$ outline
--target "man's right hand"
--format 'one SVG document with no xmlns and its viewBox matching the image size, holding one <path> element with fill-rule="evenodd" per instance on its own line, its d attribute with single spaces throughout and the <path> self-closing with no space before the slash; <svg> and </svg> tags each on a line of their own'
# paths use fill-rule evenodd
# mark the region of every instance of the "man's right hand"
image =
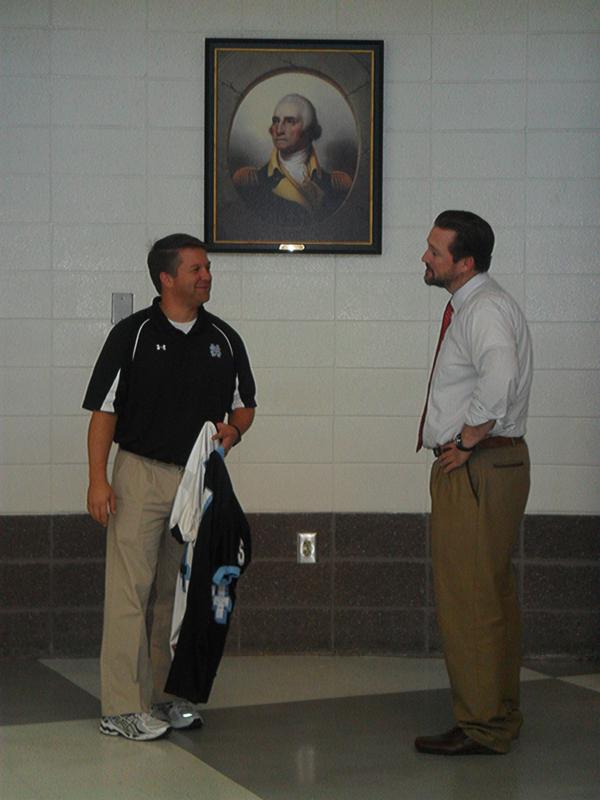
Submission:
<svg viewBox="0 0 600 800">
<path fill-rule="evenodd" d="M 90 483 L 87 495 L 87 508 L 89 513 L 93 519 L 105 527 L 107 526 L 109 514 L 116 514 L 116 497 L 112 488 L 108 482 L 103 482 L 98 482 Z"/>
</svg>

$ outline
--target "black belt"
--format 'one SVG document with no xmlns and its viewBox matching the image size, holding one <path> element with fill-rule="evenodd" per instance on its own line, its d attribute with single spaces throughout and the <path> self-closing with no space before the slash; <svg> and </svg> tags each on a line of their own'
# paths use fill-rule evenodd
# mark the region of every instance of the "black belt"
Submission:
<svg viewBox="0 0 600 800">
<path fill-rule="evenodd" d="M 515 446 L 523 442 L 524 438 L 523 436 L 517 437 L 511 437 L 495 436 L 493 437 L 488 437 L 483 439 L 476 445 L 476 449 L 498 448 L 500 447 Z M 442 446 L 437 446 L 433 448 L 433 452 L 436 458 L 442 454 Z"/>
</svg>

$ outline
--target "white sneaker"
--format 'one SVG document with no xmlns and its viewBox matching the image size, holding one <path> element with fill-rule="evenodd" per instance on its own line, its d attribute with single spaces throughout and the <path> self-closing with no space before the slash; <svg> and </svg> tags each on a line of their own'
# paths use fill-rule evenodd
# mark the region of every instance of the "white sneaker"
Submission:
<svg viewBox="0 0 600 800">
<path fill-rule="evenodd" d="M 168 732 L 170 727 L 168 723 L 158 719 L 145 712 L 101 717 L 99 729 L 102 734 L 113 736 L 120 735 L 131 740 L 151 740 L 159 738 Z"/>
<path fill-rule="evenodd" d="M 204 721 L 196 706 L 190 702 L 185 700 L 176 700 L 176 701 L 154 704 L 152 707 L 152 713 L 155 718 L 165 721 L 172 727 L 176 729 L 187 728 L 198 728 L 204 726 Z"/>
</svg>

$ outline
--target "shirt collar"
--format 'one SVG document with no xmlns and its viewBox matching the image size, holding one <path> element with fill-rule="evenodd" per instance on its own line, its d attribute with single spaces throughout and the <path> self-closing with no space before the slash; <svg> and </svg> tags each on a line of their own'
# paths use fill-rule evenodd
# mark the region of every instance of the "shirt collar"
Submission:
<svg viewBox="0 0 600 800">
<path fill-rule="evenodd" d="M 310 177 L 316 171 L 320 179 L 321 175 L 321 168 L 314 147 L 311 147 L 310 155 L 307 162 L 307 172 Z M 281 173 L 284 168 L 280 163 L 277 149 L 274 148 L 271 154 L 267 167 L 267 173 L 270 178 L 276 170 Z"/>
<path fill-rule="evenodd" d="M 478 273 L 470 279 L 452 295 L 451 303 L 455 313 L 459 311 L 460 308 L 471 294 L 477 289 L 484 285 L 489 279 L 487 272 L 482 273 Z"/>
<path fill-rule="evenodd" d="M 171 332 L 177 330 L 170 322 L 160 307 L 161 296 L 157 296 L 153 300 L 150 313 L 153 320 L 162 330 Z M 202 305 L 198 309 L 198 315 L 193 326 L 187 335 L 199 333 L 206 329 L 208 322 L 207 312 Z"/>
</svg>

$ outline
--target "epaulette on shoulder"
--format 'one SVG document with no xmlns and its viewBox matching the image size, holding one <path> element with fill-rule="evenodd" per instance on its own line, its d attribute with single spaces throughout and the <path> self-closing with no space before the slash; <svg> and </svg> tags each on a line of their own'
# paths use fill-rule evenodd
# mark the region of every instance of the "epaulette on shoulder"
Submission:
<svg viewBox="0 0 600 800">
<path fill-rule="evenodd" d="M 257 173 L 258 171 L 255 167 L 249 166 L 238 168 L 233 175 L 232 179 L 235 186 L 242 188 L 258 186 L 258 177 Z"/>
<path fill-rule="evenodd" d="M 343 191 L 347 192 L 351 188 L 352 180 L 348 174 L 342 171 L 332 171 L 331 176 L 331 183 L 333 190 L 338 191 Z"/>
</svg>

